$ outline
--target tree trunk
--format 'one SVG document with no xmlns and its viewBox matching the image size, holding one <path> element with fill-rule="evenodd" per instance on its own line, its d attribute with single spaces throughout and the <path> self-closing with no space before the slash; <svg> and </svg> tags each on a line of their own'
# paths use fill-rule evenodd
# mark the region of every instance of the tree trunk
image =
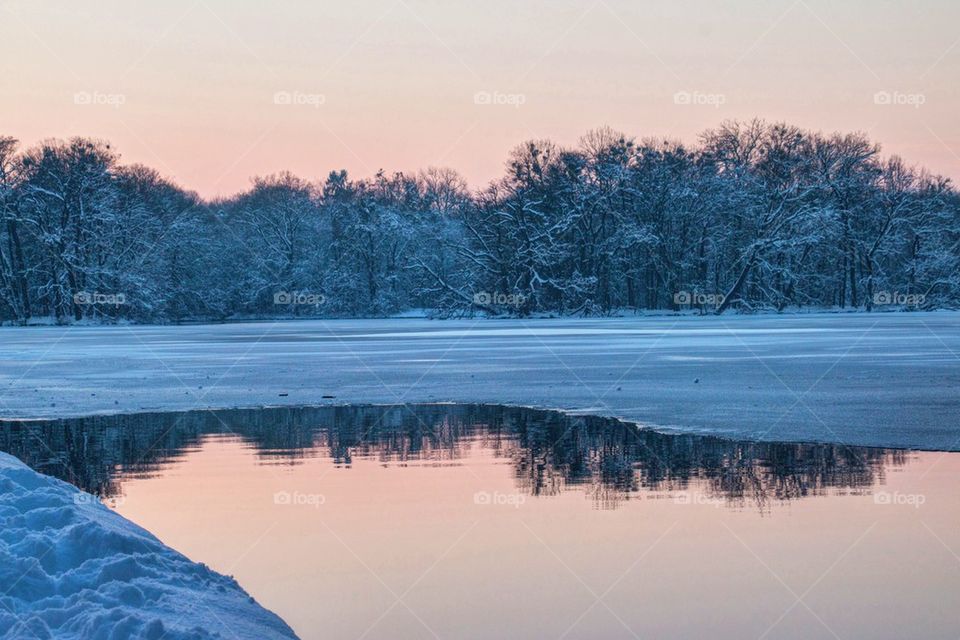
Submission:
<svg viewBox="0 0 960 640">
<path fill-rule="evenodd" d="M 732 288 L 729 290 L 721 304 L 716 310 L 716 314 L 720 315 L 729 307 L 733 300 L 739 293 L 756 261 L 756 251 L 752 250 L 742 270 Z"/>
</svg>

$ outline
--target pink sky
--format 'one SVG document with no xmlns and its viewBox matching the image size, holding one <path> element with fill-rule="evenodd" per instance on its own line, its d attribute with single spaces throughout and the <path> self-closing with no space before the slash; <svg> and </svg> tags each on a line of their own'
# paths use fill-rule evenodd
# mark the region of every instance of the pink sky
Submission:
<svg viewBox="0 0 960 640">
<path fill-rule="evenodd" d="M 944 0 L 901 2 L 803 0 L 643 3 L 620 0 L 544 0 L 468 2 L 429 0 L 378 0 L 351 2 L 256 2 L 245 0 L 173 0 L 162 3 L 46 0 L 0 3 L 0 131 L 30 145 L 46 137 L 93 136 L 112 141 L 126 162 L 142 162 L 205 196 L 226 195 L 248 187 L 251 177 L 287 169 L 312 180 L 340 167 L 364 177 L 379 169 L 411 171 L 433 165 L 453 166 L 477 187 L 500 175 L 508 151 L 524 139 L 543 136 L 568 145 L 589 129 L 606 124 L 638 137 L 669 136 L 693 143 L 699 132 L 726 119 L 758 116 L 822 130 L 860 130 L 909 161 L 960 180 L 960 32 L 960 4 Z"/>
</svg>

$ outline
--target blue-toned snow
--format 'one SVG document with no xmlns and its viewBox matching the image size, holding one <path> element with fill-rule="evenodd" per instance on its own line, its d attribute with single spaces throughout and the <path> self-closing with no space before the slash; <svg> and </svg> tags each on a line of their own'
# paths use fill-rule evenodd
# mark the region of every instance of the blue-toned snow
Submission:
<svg viewBox="0 0 960 640">
<path fill-rule="evenodd" d="M 63 639 L 119 639 L 168 640 L 226 638 L 275 640 L 296 638 L 290 628 L 275 615 L 260 607 L 233 579 L 222 576 L 168 548 L 148 532 L 112 512 L 94 498 L 61 481 L 38 474 L 7 454 L 0 453 L 0 638 Z"/>
</svg>

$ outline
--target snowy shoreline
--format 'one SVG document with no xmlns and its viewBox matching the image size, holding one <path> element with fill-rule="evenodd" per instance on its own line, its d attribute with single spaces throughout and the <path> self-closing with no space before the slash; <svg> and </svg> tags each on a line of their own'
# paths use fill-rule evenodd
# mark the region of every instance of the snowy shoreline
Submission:
<svg viewBox="0 0 960 640">
<path fill-rule="evenodd" d="M 5 592 L 0 598 L 0 634 L 5 638 L 65 638 L 120 637 L 150 640 L 196 640 L 221 637 L 274 640 L 297 638 L 280 618 L 260 606 L 233 580 L 189 559 L 162 544 L 156 537 L 105 507 L 98 499 L 61 481 L 37 473 L 7 454 L 0 452 L 0 580 Z"/>
</svg>

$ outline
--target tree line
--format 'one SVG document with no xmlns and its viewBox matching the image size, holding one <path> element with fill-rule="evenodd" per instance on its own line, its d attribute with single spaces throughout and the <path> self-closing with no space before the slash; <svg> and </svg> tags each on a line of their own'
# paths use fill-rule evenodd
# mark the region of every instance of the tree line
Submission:
<svg viewBox="0 0 960 640">
<path fill-rule="evenodd" d="M 0 320 L 8 323 L 96 321 L 173 322 L 295 316 L 385 316 L 419 308 L 441 316 L 481 313 L 503 315 L 598 315 L 649 310 L 749 311 L 830 308 L 869 310 L 882 306 L 922 309 L 956 307 L 960 292 L 960 195 L 949 180 L 887 156 L 863 134 L 822 134 L 781 123 L 730 121 L 703 133 L 694 146 L 668 140 L 636 139 L 603 127 L 585 134 L 574 149 L 543 140 L 525 141 L 509 155 L 503 177 L 474 193 L 454 170 L 431 168 L 413 175 L 383 173 L 357 180 L 338 170 L 315 182 L 284 173 L 254 179 L 249 190 L 229 198 L 206 201 L 142 165 L 123 165 L 109 143 L 93 139 L 48 140 L 23 150 L 14 138 L 0 137 Z"/>
</svg>

